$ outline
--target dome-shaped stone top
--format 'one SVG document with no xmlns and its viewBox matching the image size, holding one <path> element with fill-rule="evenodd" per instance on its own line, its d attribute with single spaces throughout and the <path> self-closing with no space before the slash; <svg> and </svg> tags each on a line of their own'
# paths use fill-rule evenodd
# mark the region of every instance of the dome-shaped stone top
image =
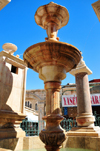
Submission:
<svg viewBox="0 0 100 151">
<path fill-rule="evenodd" d="M 52 2 L 49 3 L 49 4 L 41 6 L 38 8 L 35 14 L 35 19 L 36 23 L 44 29 L 47 29 L 47 25 L 49 22 L 53 22 L 57 24 L 57 29 L 59 29 L 66 25 L 67 25 L 69 18 L 69 14 L 66 8 L 62 6 Z"/>
</svg>

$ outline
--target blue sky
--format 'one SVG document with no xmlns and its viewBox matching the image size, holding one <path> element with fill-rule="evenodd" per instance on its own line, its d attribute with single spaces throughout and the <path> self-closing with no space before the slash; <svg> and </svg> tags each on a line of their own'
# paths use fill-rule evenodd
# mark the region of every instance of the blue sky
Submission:
<svg viewBox="0 0 100 151">
<path fill-rule="evenodd" d="M 61 28 L 58 32 L 58 36 L 60 39 L 60 41 L 66 42 L 73 45 L 78 48 L 82 52 L 83 58 L 87 66 L 92 70 L 93 74 L 89 76 L 89 80 L 96 79 L 100 78 L 100 62 L 99 64 L 100 58 L 100 24 L 98 19 L 91 5 L 93 3 L 97 1 L 98 0 L 56 0 L 52 1 L 63 6 L 65 6 L 68 10 L 70 18 L 68 23 L 65 27 Z M 34 19 L 34 15 L 38 7 L 42 5 L 48 4 L 51 1 L 47 0 L 36 0 L 38 1 L 30 0 L 12 0 L 9 4 L 0 11 L 0 51 L 2 51 L 2 46 L 3 44 L 8 42 L 13 43 L 17 45 L 18 49 L 15 53 L 15 55 L 19 54 L 21 59 L 23 58 L 23 54 L 26 49 L 33 44 L 45 41 L 45 37 L 47 37 L 46 32 L 46 31 L 36 24 Z M 28 69 L 27 73 L 27 77 L 26 88 L 29 89 L 43 89 L 44 87 L 43 81 L 39 79 L 38 73 L 30 69 Z M 75 83 L 75 77 L 67 73 L 67 75 L 66 79 L 62 81 L 62 85 L 64 85 L 68 83 Z"/>
</svg>

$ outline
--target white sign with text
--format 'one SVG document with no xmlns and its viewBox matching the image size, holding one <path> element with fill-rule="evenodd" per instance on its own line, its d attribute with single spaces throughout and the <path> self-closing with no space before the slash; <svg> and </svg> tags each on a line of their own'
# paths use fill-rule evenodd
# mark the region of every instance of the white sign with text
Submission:
<svg viewBox="0 0 100 151">
<path fill-rule="evenodd" d="M 62 107 L 70 107 L 77 106 L 77 96 L 75 95 L 62 95 Z M 96 106 L 100 105 L 100 94 L 92 94 L 90 95 L 91 99 L 91 102 L 92 106 Z"/>
</svg>

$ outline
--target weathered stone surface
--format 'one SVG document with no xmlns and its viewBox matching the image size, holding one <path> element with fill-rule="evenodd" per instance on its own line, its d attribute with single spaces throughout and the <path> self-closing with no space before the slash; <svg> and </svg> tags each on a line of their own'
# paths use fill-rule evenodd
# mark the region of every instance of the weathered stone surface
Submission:
<svg viewBox="0 0 100 151">
<path fill-rule="evenodd" d="M 34 149 L 40 148 L 44 148 L 44 144 L 42 142 L 39 138 L 38 136 L 32 136 L 30 137 L 24 137 L 23 140 L 23 150 Z"/>
<path fill-rule="evenodd" d="M 4 8 L 10 1 L 11 3 L 11 0 L 0 0 L 0 10 Z"/>
<path fill-rule="evenodd" d="M 96 1 L 96 2 L 92 4 L 92 6 L 100 22 L 100 1 Z"/>
<path fill-rule="evenodd" d="M 83 73 L 83 72 L 88 74 L 88 75 L 92 74 L 92 71 L 88 68 L 83 60 L 83 57 L 81 57 L 81 59 L 77 66 L 76 67 L 76 68 L 71 70 L 70 73 L 71 74 L 74 76 L 79 73 Z"/>
<path fill-rule="evenodd" d="M 83 73 L 79 73 L 75 75 L 76 80 L 76 84 L 77 100 L 77 118 L 76 118 L 78 126 L 88 126 L 93 125 L 95 120 L 93 116 L 92 115 L 92 111 L 90 97 L 89 85 L 88 80 L 88 76 L 86 72 L 81 72 Z"/>
<path fill-rule="evenodd" d="M 27 68 L 26 70 L 26 65 L 22 60 L 17 57 L 13 56 L 14 51 L 18 50 L 16 45 L 7 43 L 3 45 L 4 51 L 0 52 L 0 138 L 9 138 L 25 136 L 25 132 L 21 129 L 19 128 L 20 126 L 20 124 L 25 117 L 24 112 L 25 94 L 25 90 L 26 90 L 25 86 L 26 80 L 26 74 Z"/>
<path fill-rule="evenodd" d="M 64 142 L 62 146 L 64 148 L 68 148 L 66 147 L 71 148 L 77 148 L 84 149 L 88 149 L 96 151 L 100 151 L 100 142 L 99 144 L 100 140 L 100 136 L 99 138 L 97 137 L 91 137 L 77 136 L 68 136 L 66 140 Z"/>
<path fill-rule="evenodd" d="M 93 73 L 86 67 L 85 63 L 82 58 L 80 62 L 77 66 L 75 70 L 74 68 L 70 73 L 73 75 L 75 75 L 76 81 L 76 85 L 77 101 L 77 115 L 76 119 L 78 127 L 77 128 L 73 128 L 66 134 L 69 136 L 83 136 L 87 138 L 88 137 L 100 137 L 100 128 L 95 126 L 94 125 L 95 118 L 92 114 L 92 110 L 90 96 L 89 85 L 88 78 L 88 74 L 89 74 Z"/>
<path fill-rule="evenodd" d="M 69 18 L 69 14 L 66 8 L 62 6 L 52 2 L 49 3 L 49 4 L 41 6 L 38 8 L 35 14 L 35 20 L 38 25 L 45 29 L 47 29 L 48 20 L 49 21 L 51 21 L 56 23 L 58 27 L 56 28 L 58 29 L 62 28 L 64 26 L 68 23 Z"/>
<path fill-rule="evenodd" d="M 31 68 L 37 72 L 41 69 L 41 67 L 47 66 L 51 66 L 51 68 L 54 64 L 54 66 L 58 66 L 66 69 L 63 70 L 65 70 L 64 73 L 68 72 L 73 68 L 75 68 L 78 63 L 79 63 L 81 55 L 79 50 L 75 47 L 69 44 L 63 42 L 59 42 L 53 41 L 54 42 L 49 41 L 47 42 L 38 43 L 34 45 L 33 45 L 26 49 L 23 56 L 24 60 L 28 65 L 29 68 Z M 61 78 L 62 81 L 65 78 Z M 60 74 L 59 76 L 61 77 Z M 52 71 L 52 68 L 51 69 Z"/>
<path fill-rule="evenodd" d="M 0 151 L 12 151 L 12 150 L 0 148 Z"/>
<path fill-rule="evenodd" d="M 1 149 L 6 149 L 3 151 L 6 151 L 7 148 L 7 151 L 9 150 L 10 151 L 10 150 L 17 151 L 26 150 L 33 149 L 44 148 L 44 145 L 41 141 L 38 136 L 30 136 L 32 137 L 28 136 L 30 137 L 24 137 L 16 138 L 4 139 L 0 140 L 0 149 L 3 148 Z"/>
</svg>

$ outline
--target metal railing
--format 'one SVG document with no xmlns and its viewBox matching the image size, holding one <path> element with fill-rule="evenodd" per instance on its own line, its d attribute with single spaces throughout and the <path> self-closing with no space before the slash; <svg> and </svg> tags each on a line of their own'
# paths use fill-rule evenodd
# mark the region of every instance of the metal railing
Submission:
<svg viewBox="0 0 100 151">
<path fill-rule="evenodd" d="M 100 128 L 100 114 L 97 114 L 95 110 L 94 112 L 95 120 L 94 124 L 96 125 L 94 126 L 99 126 Z"/>
<path fill-rule="evenodd" d="M 32 136 L 39 135 L 40 131 L 44 129 L 46 124 L 45 125 L 45 121 L 40 121 L 37 123 L 27 121 L 27 119 L 25 119 L 25 121 L 24 119 L 20 125 L 21 128 L 26 132 L 26 136 Z M 76 120 L 68 119 L 64 118 L 64 120 L 60 122 L 61 127 L 67 131 L 71 130 L 72 127 L 77 127 L 77 123 Z M 100 116 L 98 113 L 97 115 L 95 111 L 94 113 L 95 119 L 95 124 L 94 122 L 95 126 L 99 126 L 100 128 Z"/>
<path fill-rule="evenodd" d="M 40 131 L 45 128 L 45 121 L 41 121 L 37 123 L 31 122 L 30 122 L 26 119 L 24 119 L 20 125 L 20 126 L 25 132 L 27 137 L 28 136 L 32 136 L 39 135 Z"/>
<path fill-rule="evenodd" d="M 63 119 L 60 124 L 62 128 L 66 130 L 67 131 L 71 130 L 72 127 L 77 127 L 77 125 L 76 120 L 69 119 L 65 119 L 64 117 L 64 121 Z"/>
</svg>

